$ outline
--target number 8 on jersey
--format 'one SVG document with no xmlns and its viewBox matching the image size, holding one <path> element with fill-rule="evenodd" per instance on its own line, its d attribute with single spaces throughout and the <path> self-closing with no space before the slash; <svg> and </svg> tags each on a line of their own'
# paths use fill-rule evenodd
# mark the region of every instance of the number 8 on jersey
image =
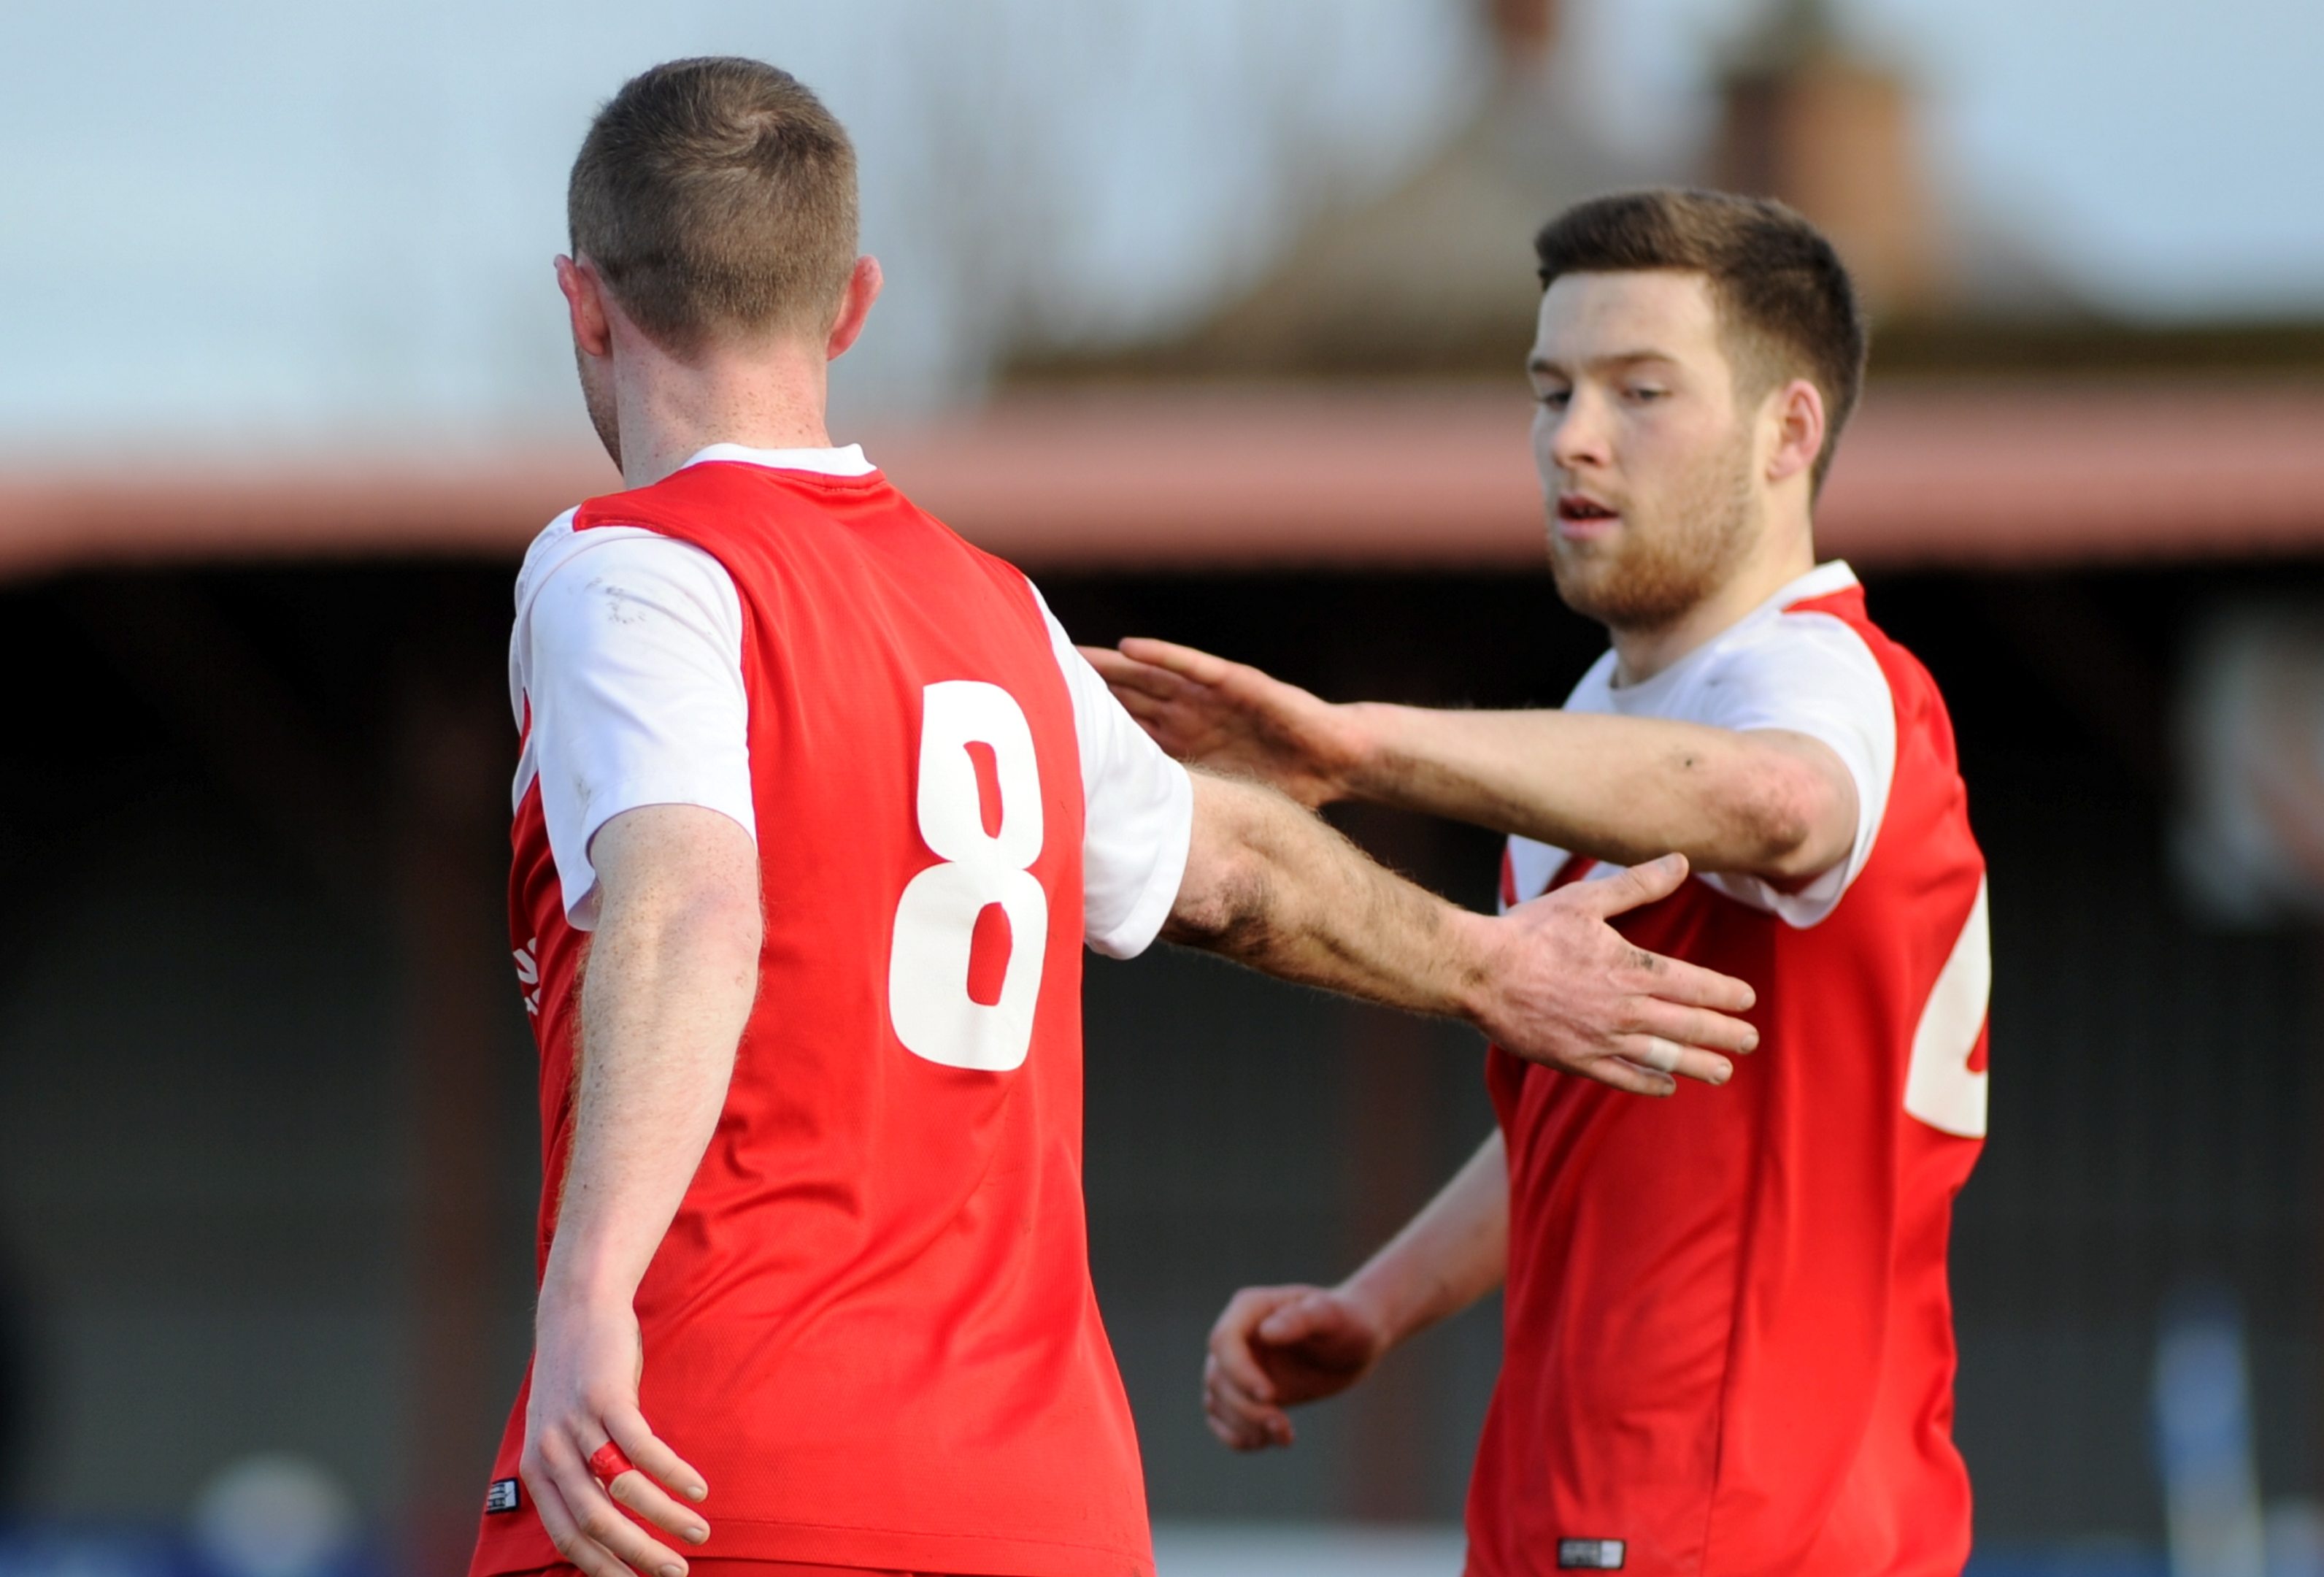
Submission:
<svg viewBox="0 0 2324 1577">
<path fill-rule="evenodd" d="M 920 872 L 904 888 L 895 916 L 889 981 L 889 1011 L 898 1038 L 914 1055 L 944 1065 L 992 1072 L 1016 1069 L 1028 1056 L 1046 953 L 1047 896 L 1028 868 L 1041 853 L 1045 832 L 1038 769 L 1028 724 L 1017 702 L 1000 687 L 978 681 L 945 681 L 925 687 L 916 811 L 922 839 L 941 862 Z M 971 984 L 981 928 L 990 938 L 999 918 L 1005 917 L 1006 966 L 993 1001 L 981 1001 Z"/>
</svg>

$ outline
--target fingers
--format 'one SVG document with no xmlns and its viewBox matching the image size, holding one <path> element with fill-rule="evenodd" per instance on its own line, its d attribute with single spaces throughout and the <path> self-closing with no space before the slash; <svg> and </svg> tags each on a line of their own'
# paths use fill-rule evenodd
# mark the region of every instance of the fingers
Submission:
<svg viewBox="0 0 2324 1577">
<path fill-rule="evenodd" d="M 1654 999 L 1690 1008 L 1717 1010 L 1720 1013 L 1748 1012 L 1756 1003 L 1756 992 L 1748 982 L 1690 963 L 1640 950 L 1633 962 L 1652 974 L 1651 992 Z"/>
<path fill-rule="evenodd" d="M 608 1408 L 603 1417 L 604 1429 L 612 1438 L 595 1453 L 584 1459 L 583 1468 L 602 1482 L 611 1500 L 657 1527 L 689 1544 L 699 1545 L 708 1538 L 709 1527 L 699 1513 L 672 1499 L 665 1485 L 696 1502 L 706 1497 L 708 1489 L 701 1475 L 656 1436 L 641 1415 L 633 1408 Z M 607 1456 L 625 1463 L 605 1479 Z M 586 1527 L 579 1506 L 568 1506 Z"/>
<path fill-rule="evenodd" d="M 609 1417 L 604 1422 L 617 1444 L 629 1457 L 635 1471 L 618 1473 L 606 1487 L 611 1499 L 669 1534 L 697 1545 L 708 1538 L 708 1525 L 698 1512 L 671 1498 L 664 1485 L 694 1502 L 705 1499 L 708 1489 L 701 1475 L 652 1433 L 641 1414 Z"/>
<path fill-rule="evenodd" d="M 1206 1361 L 1204 1376 L 1204 1411 L 1206 1424 L 1214 1436 L 1231 1448 L 1245 1452 L 1290 1445 L 1296 1437 L 1290 1420 L 1280 1407 L 1250 1396 L 1229 1376 L 1214 1356 Z"/>
<path fill-rule="evenodd" d="M 641 1414 L 633 1410 L 608 1412 L 604 1422 L 610 1435 L 636 1468 L 690 1501 L 698 1502 L 707 1497 L 707 1485 L 703 1476 L 654 1434 Z"/>
<path fill-rule="evenodd" d="M 1302 1341 L 1337 1323 L 1337 1312 L 1328 1295 L 1318 1291 L 1302 1290 L 1294 1297 L 1275 1306 L 1256 1326 L 1253 1333 L 1260 1342 L 1276 1346 L 1287 1346 Z"/>
<path fill-rule="evenodd" d="M 539 1519 L 562 1559 L 590 1577 L 635 1577 L 609 1552 L 580 1535 L 573 1515 L 552 1480 L 534 1475 L 530 1463 L 521 1472 Z"/>
<path fill-rule="evenodd" d="M 1650 862 L 1628 867 L 1618 875 L 1582 884 L 1584 906 L 1604 918 L 1660 899 L 1676 890 L 1685 880 L 1689 868 L 1684 854 L 1670 853 Z"/>
<path fill-rule="evenodd" d="M 1673 1095 L 1677 1088 L 1675 1080 L 1668 1075 L 1617 1056 L 1598 1059 L 1572 1070 L 1591 1079 L 1634 1094 L 1660 1098 Z"/>
<path fill-rule="evenodd" d="M 1679 1075 L 1716 1086 L 1725 1084 L 1733 1074 L 1733 1065 L 1725 1056 L 1651 1035 L 1633 1035 L 1619 1038 L 1614 1044 L 1618 1059 L 1637 1068 L 1651 1070 L 1656 1074 Z"/>
<path fill-rule="evenodd" d="M 628 1517 L 590 1471 L 577 1446 L 560 1432 L 550 1432 L 529 1444 L 522 1472 L 544 1526 L 563 1558 L 592 1577 L 626 1577 L 640 1572 L 650 1577 L 685 1577 L 687 1564 L 678 1554 L 650 1536 Z M 636 1486 L 644 1475 L 634 1471 L 618 1475 L 621 1482 Z"/>
<path fill-rule="evenodd" d="M 1677 1048 L 1701 1048 L 1713 1052 L 1748 1054 L 1756 1050 L 1759 1040 L 1757 1028 L 1747 1021 L 1702 1010 L 1680 1006 L 1659 999 L 1647 998 L 1637 1002 L 1635 1028 L 1642 1035 L 1677 1044 Z M 1673 1070 L 1655 1061 L 1647 1065 Z"/>
<path fill-rule="evenodd" d="M 1235 1294 L 1213 1327 L 1207 1344 L 1210 1356 L 1240 1392 L 1258 1401 L 1270 1403 L 1275 1400 L 1275 1386 L 1253 1351 L 1253 1340 L 1262 1326 L 1277 1312 L 1313 1290 L 1303 1286 L 1243 1288 Z"/>
<path fill-rule="evenodd" d="M 1134 659 L 1109 648 L 1083 646 L 1076 649 L 1108 684 L 1126 701 L 1132 696 L 1167 698 L 1184 687 L 1185 681 L 1167 670 Z"/>
<path fill-rule="evenodd" d="M 1100 675 L 1122 696 L 1143 695 L 1167 700 L 1192 689 L 1214 687 L 1232 672 L 1234 665 L 1210 654 L 1155 640 L 1131 637 L 1118 650 L 1090 646 L 1076 648 Z"/>
<path fill-rule="evenodd" d="M 1290 1421 L 1277 1402 L 1277 1388 L 1253 1351 L 1253 1342 L 1275 1339 L 1260 1333 L 1310 1296 L 1315 1289 L 1304 1286 L 1243 1288 L 1233 1296 L 1211 1332 L 1204 1370 L 1204 1409 L 1207 1425 L 1217 1438 L 1235 1450 L 1252 1451 L 1291 1444 L 1295 1434 Z"/>
<path fill-rule="evenodd" d="M 1632 1037 L 1632 1047 L 1627 1050 L 1625 1059 L 1661 1073 L 1669 1074 L 1676 1071 L 1681 1064 L 1683 1055 L 1682 1048 L 1674 1043 L 1654 1036 Z"/>
<path fill-rule="evenodd" d="M 1128 659 L 1174 674 L 1199 685 L 1213 686 L 1224 680 L 1235 666 L 1225 659 L 1193 648 L 1149 638 L 1130 637 L 1120 641 L 1119 650 Z"/>
</svg>

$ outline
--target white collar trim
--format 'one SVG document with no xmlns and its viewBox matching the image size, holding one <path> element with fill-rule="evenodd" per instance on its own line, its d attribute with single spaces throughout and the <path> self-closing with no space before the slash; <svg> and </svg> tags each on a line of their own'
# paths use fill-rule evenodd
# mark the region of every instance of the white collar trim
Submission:
<svg viewBox="0 0 2324 1577">
<path fill-rule="evenodd" d="M 679 469 L 707 462 L 733 462 L 842 477 L 871 475 L 877 468 L 865 457 L 860 443 L 839 447 L 761 449 L 724 442 L 710 445 L 691 456 Z"/>
<path fill-rule="evenodd" d="M 1690 671 L 1710 653 L 1729 641 L 1772 620 L 1798 602 L 1826 596 L 1860 585 L 1847 561 L 1836 559 L 1822 564 L 1784 586 L 1748 613 L 1649 678 L 1625 686 L 1614 680 L 1616 659 L 1610 649 L 1602 660 L 1608 664 L 1606 683 L 1610 693 L 1627 697 L 1655 693 L 1657 686 L 1666 690 L 1678 683 L 1676 676 Z"/>
<path fill-rule="evenodd" d="M 1784 608 L 1798 602 L 1828 595 L 1860 585 L 1849 564 L 1842 559 L 1834 559 L 1824 563 L 1781 588 L 1761 606 L 1762 610 Z"/>
</svg>

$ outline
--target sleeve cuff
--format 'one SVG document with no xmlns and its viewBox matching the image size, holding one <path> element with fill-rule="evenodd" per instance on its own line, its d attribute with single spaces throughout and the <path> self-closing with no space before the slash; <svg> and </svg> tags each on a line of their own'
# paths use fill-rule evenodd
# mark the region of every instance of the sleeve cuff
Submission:
<svg viewBox="0 0 2324 1577">
<path fill-rule="evenodd" d="M 599 918 L 599 885 L 590 852 L 595 837 L 605 824 L 627 811 L 656 805 L 687 805 L 715 811 L 737 823 L 756 845 L 755 808 L 747 801 L 738 806 L 724 802 L 715 795 L 688 791 L 670 784 L 625 783 L 601 796 L 581 825 L 577 846 L 569 865 L 564 851 L 553 847 L 567 921 L 577 930 L 594 931 Z"/>
<path fill-rule="evenodd" d="M 1167 918 L 1184 880 L 1190 848 L 1194 806 L 1192 781 L 1183 766 L 1174 762 L 1167 823 L 1157 846 L 1157 854 L 1143 888 L 1127 917 L 1107 932 L 1087 937 L 1088 945 L 1102 954 L 1121 960 L 1136 956 L 1149 947 Z"/>
</svg>

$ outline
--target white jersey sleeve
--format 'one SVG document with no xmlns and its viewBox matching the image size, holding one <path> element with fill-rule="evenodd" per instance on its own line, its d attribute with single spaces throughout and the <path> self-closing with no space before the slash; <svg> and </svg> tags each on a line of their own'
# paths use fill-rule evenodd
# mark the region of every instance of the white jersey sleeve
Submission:
<svg viewBox="0 0 2324 1577">
<path fill-rule="evenodd" d="M 1856 835 L 1847 859 L 1797 891 L 1781 893 L 1758 876 L 1705 875 L 1705 883 L 1799 927 L 1813 926 L 1830 914 L 1868 859 L 1884 817 L 1897 755 L 1895 704 L 1884 672 L 1863 640 L 1847 622 L 1823 613 L 1787 613 L 1757 624 L 1723 644 L 1702 676 L 1686 720 L 1740 731 L 1779 730 L 1807 735 L 1831 747 L 1852 777 L 1858 802 Z"/>
<path fill-rule="evenodd" d="M 607 527 L 576 535 L 566 520 L 541 536 L 520 576 L 517 622 L 512 641 L 512 699 L 527 736 L 515 798 L 537 779 L 568 917 L 578 929 L 595 925 L 598 901 L 589 840 L 614 815 L 649 804 L 695 804 L 726 814 L 755 837 L 739 595 L 724 567 L 702 549 L 638 528 Z M 1040 608 L 1073 706 L 1084 800 L 1084 943 L 1113 957 L 1134 956 L 1157 936 L 1182 882 L 1194 816 L 1191 779 L 1123 710 L 1044 604 Z"/>
<path fill-rule="evenodd" d="M 1102 954 L 1119 958 L 1134 956 L 1150 945 L 1167 918 L 1184 877 L 1193 824 L 1193 786 L 1185 769 L 1166 754 L 1124 709 L 1043 602 L 1041 607 L 1056 658 L 1071 693 L 1084 791 L 1084 943 Z"/>
<path fill-rule="evenodd" d="M 637 528 L 607 527 L 578 534 L 546 532 L 520 576 L 518 615 L 512 643 L 512 696 L 527 735 L 516 796 L 536 779 L 568 918 L 577 929 L 593 929 L 597 918 L 596 879 L 590 855 L 590 840 L 613 816 L 645 805 L 686 804 L 718 810 L 756 837 L 748 746 L 748 702 L 741 665 L 742 614 L 733 579 L 713 556 L 697 547 Z"/>
</svg>

